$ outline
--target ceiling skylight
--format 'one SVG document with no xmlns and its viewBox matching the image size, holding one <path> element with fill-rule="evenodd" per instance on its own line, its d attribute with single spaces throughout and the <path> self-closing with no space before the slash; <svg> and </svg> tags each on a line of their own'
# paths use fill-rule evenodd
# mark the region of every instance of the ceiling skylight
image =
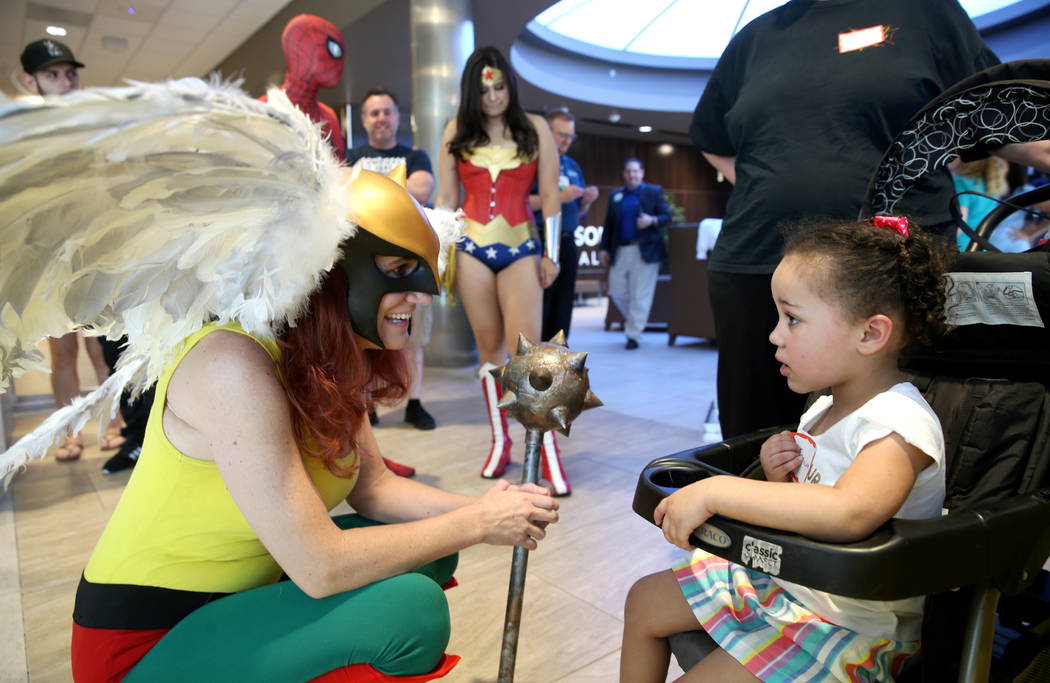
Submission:
<svg viewBox="0 0 1050 683">
<path fill-rule="evenodd" d="M 544 33 L 609 50 L 639 55 L 650 55 L 675 58 L 716 59 L 736 32 L 757 16 L 783 4 L 785 0 L 653 0 L 643 3 L 633 0 L 562 0 L 538 15 L 530 24 L 530 29 L 547 29 Z M 975 18 L 1018 2 L 1018 0 L 961 0 L 961 4 L 971 16 Z"/>
</svg>

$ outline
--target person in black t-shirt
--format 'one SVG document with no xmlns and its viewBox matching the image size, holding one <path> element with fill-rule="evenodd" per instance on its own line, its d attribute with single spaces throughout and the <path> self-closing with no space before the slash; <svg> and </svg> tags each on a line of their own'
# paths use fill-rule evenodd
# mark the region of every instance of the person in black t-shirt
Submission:
<svg viewBox="0 0 1050 683">
<path fill-rule="evenodd" d="M 722 229 L 709 260 L 709 285 L 719 347 L 718 398 L 723 438 L 796 421 L 805 397 L 792 394 L 780 376 L 768 337 L 778 318 L 770 296 L 770 278 L 781 257 L 782 240 L 778 226 L 804 217 L 857 218 L 871 174 L 896 134 L 930 99 L 961 79 L 999 62 L 956 0 L 794 0 L 755 19 L 735 36 L 720 58 L 695 111 L 690 130 L 692 139 L 710 163 L 734 184 Z M 949 240 L 953 236 L 948 209 L 953 184 L 946 169 L 925 179 L 904 197 L 902 211 Z M 1006 146 L 996 153 L 1012 160 L 1032 161 L 1040 143 Z"/>
<path fill-rule="evenodd" d="M 365 93 L 361 109 L 362 124 L 368 135 L 368 143 L 348 150 L 347 163 L 385 174 L 403 163 L 406 167 L 406 190 L 422 205 L 427 204 L 435 184 L 430 161 L 425 151 L 398 144 L 396 137 L 400 119 L 398 105 L 393 93 L 383 88 L 374 87 Z M 424 356 L 423 347 L 429 340 L 433 314 L 429 306 L 418 306 L 413 314 L 411 325 L 411 339 L 405 351 L 411 374 L 408 399 L 404 420 L 418 429 L 429 430 L 436 428 L 436 421 L 421 404 L 421 392 Z M 404 476 L 413 476 L 413 468 L 387 460 L 387 464 L 394 472 Z M 371 410 L 370 418 L 374 424 L 379 420 Z"/>
<path fill-rule="evenodd" d="M 427 205 L 435 185 L 430 159 L 424 150 L 414 149 L 398 143 L 397 138 L 400 116 L 397 101 L 392 92 L 380 87 L 373 87 L 366 92 L 361 108 L 362 124 L 368 136 L 368 143 L 351 148 L 347 154 L 347 163 L 352 166 L 360 164 L 367 169 L 386 174 L 399 164 L 405 164 L 407 176 L 406 189 L 422 205 Z"/>
</svg>

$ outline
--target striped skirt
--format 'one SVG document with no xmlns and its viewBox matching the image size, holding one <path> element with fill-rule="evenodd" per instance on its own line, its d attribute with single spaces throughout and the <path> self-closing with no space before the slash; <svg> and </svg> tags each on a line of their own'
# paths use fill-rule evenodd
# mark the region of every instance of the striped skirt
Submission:
<svg viewBox="0 0 1050 683">
<path fill-rule="evenodd" d="M 753 675 L 768 683 L 818 681 L 891 681 L 919 652 L 919 642 L 887 640 L 863 635 L 826 621 L 802 605 L 766 575 L 728 561 L 701 550 L 695 551 L 672 569 L 686 599 L 704 630 L 728 653 L 744 665 Z"/>
</svg>

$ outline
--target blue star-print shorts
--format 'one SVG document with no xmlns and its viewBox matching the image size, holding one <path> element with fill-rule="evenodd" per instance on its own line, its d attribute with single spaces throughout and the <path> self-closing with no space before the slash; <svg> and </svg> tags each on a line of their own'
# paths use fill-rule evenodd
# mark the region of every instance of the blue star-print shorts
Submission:
<svg viewBox="0 0 1050 683">
<path fill-rule="evenodd" d="M 539 242 L 532 238 L 516 246 L 510 246 L 503 243 L 494 243 L 484 247 L 479 246 L 468 237 L 464 236 L 456 243 L 457 250 L 468 253 L 489 267 L 494 273 L 498 273 L 517 260 L 526 256 L 541 255 Z"/>
</svg>

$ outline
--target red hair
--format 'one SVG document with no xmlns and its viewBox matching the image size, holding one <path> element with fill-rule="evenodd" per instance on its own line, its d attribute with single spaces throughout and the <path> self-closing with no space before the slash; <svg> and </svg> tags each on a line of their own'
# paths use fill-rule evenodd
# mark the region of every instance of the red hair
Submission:
<svg viewBox="0 0 1050 683">
<path fill-rule="evenodd" d="M 367 413 L 368 393 L 372 401 L 380 403 L 396 402 L 407 394 L 408 370 L 403 354 L 397 351 L 361 349 L 351 325 L 346 299 L 347 283 L 345 275 L 335 268 L 326 277 L 320 289 L 311 296 L 308 311 L 295 326 L 288 329 L 280 342 L 285 388 L 292 411 L 294 435 L 300 451 L 319 457 L 335 476 L 351 477 L 357 467 L 344 468 L 335 463 L 354 447 L 358 428 Z"/>
</svg>

